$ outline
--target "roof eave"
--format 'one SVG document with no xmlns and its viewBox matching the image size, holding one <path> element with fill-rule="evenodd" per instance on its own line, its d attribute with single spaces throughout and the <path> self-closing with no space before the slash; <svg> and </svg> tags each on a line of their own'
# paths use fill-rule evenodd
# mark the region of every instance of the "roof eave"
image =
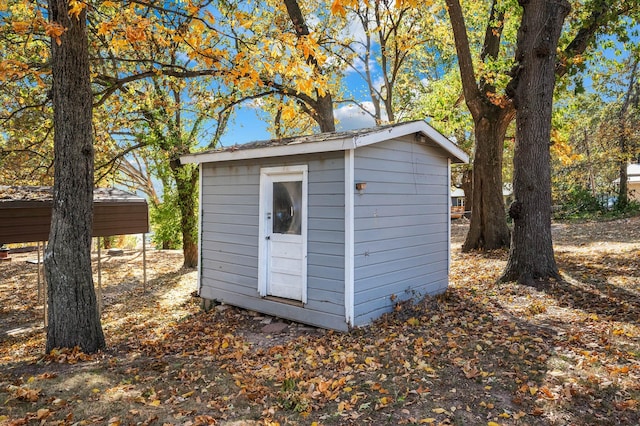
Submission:
<svg viewBox="0 0 640 426">
<path fill-rule="evenodd" d="M 191 154 L 184 155 L 179 158 L 182 164 L 195 164 L 215 162 L 222 162 L 234 160 L 242 160 L 258 158 L 263 158 L 293 155 L 309 154 L 321 152 L 339 151 L 355 148 L 353 138 L 343 138 L 319 143 L 293 143 L 285 145 L 272 146 L 268 146 L 252 149 L 243 149 Z"/>
<path fill-rule="evenodd" d="M 347 150 L 369 145 L 395 138 L 418 133 L 426 136 L 450 154 L 453 163 L 469 163 L 469 157 L 464 151 L 424 121 L 414 121 L 395 126 L 383 128 L 352 137 L 338 138 L 322 142 L 302 143 L 294 142 L 286 145 L 268 146 L 252 149 L 243 149 L 201 153 L 182 155 L 179 160 L 184 164 L 195 163 L 221 162 L 235 160 L 241 160 L 316 153 Z"/>
</svg>

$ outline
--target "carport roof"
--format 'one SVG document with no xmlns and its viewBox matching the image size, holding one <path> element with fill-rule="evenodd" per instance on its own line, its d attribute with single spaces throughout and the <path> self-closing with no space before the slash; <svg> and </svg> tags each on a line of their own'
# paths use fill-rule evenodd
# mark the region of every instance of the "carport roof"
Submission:
<svg viewBox="0 0 640 426">
<path fill-rule="evenodd" d="M 0 186 L 0 243 L 15 243 L 45 241 L 48 239 L 51 220 L 52 188 L 39 186 Z M 94 223 L 92 236 L 102 236 L 121 235 L 148 232 L 148 207 L 145 199 L 121 190 L 110 188 L 95 188 L 94 193 Z"/>
</svg>

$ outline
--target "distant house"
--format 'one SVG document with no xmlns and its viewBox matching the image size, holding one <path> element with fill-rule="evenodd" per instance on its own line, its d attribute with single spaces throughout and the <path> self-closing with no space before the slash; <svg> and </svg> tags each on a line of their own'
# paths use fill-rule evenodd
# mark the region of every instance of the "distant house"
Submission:
<svg viewBox="0 0 640 426">
<path fill-rule="evenodd" d="M 467 207 L 464 190 L 461 188 L 451 188 L 451 218 L 456 219 L 461 217 L 466 214 L 468 215 L 471 213 Z M 503 200 L 507 208 L 513 200 L 513 191 L 511 183 L 505 183 L 503 186 Z"/>
<path fill-rule="evenodd" d="M 451 219 L 459 219 L 464 215 L 465 211 L 465 194 L 463 189 L 459 188 L 452 188 L 450 193 L 451 203 Z"/>
<path fill-rule="evenodd" d="M 181 157 L 183 163 L 199 163 L 201 176 L 199 293 L 201 297 L 321 327 L 342 330 L 367 324 L 392 309 L 399 300 L 442 292 L 448 287 L 450 218 L 450 164 L 468 162 L 468 155 L 422 120 L 376 128 L 250 143 Z"/>
<path fill-rule="evenodd" d="M 640 164 L 630 164 L 627 169 L 628 185 L 628 194 L 629 198 L 634 200 L 640 202 Z"/>
</svg>

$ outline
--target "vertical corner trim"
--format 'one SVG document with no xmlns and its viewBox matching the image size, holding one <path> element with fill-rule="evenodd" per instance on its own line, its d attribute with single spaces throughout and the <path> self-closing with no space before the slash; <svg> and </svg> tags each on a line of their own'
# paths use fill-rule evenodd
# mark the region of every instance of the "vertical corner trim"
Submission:
<svg viewBox="0 0 640 426">
<path fill-rule="evenodd" d="M 263 198 L 266 193 L 266 188 L 268 184 L 268 173 L 265 167 L 260 169 L 259 194 L 259 210 L 258 223 L 259 227 L 258 236 L 259 234 L 258 243 L 258 292 L 261 297 L 267 296 L 267 245 L 264 237 L 266 230 L 266 225 L 265 221 L 267 211 Z"/>
<path fill-rule="evenodd" d="M 345 285 L 344 289 L 345 293 L 345 314 L 347 325 L 354 326 L 354 301 L 355 297 L 354 278 L 354 246 L 355 242 L 354 221 L 354 168 L 355 164 L 354 155 L 354 149 L 347 149 L 345 153 L 344 171 L 345 175 L 345 258 Z"/>
<path fill-rule="evenodd" d="M 203 213 L 204 209 L 203 200 L 203 175 L 204 163 L 200 163 L 198 166 L 199 177 L 198 175 L 199 183 L 198 206 L 198 255 L 197 278 L 197 291 L 200 296 L 203 285 L 202 280 L 203 257 L 202 236 L 204 231 L 202 226 L 203 222 Z"/>
<path fill-rule="evenodd" d="M 447 215 L 448 219 L 447 224 L 447 236 L 448 234 L 447 243 L 447 278 L 450 274 L 451 260 L 451 207 L 452 203 L 451 196 L 451 158 L 449 156 L 447 166 L 447 204 L 446 202 L 447 210 Z"/>
</svg>

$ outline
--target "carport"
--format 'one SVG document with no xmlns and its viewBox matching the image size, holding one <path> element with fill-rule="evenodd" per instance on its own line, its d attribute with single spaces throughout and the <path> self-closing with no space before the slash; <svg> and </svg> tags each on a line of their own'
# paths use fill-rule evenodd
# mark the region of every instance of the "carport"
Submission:
<svg viewBox="0 0 640 426">
<path fill-rule="evenodd" d="M 0 244 L 23 243 L 38 243 L 38 266 L 40 262 L 40 243 L 48 240 L 51 221 L 51 213 L 53 200 L 51 187 L 36 186 L 0 186 Z M 146 288 L 146 241 L 145 234 L 149 231 L 148 206 L 145 199 L 115 188 L 95 188 L 94 193 L 94 201 L 93 208 L 94 212 L 92 236 L 98 238 L 98 298 L 100 307 L 102 303 L 101 290 L 100 237 L 119 235 L 142 234 L 143 250 L 143 282 Z M 38 271 L 38 291 L 41 287 L 41 275 L 39 266 Z"/>
</svg>

